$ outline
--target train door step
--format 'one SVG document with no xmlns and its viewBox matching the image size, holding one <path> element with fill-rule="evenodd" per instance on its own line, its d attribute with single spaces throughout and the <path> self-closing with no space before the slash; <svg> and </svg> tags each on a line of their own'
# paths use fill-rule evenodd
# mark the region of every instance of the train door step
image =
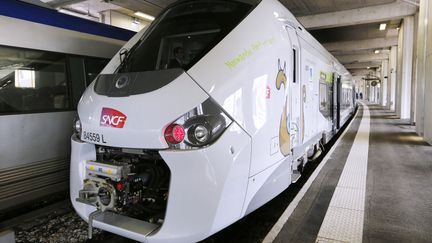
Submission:
<svg viewBox="0 0 432 243">
<path fill-rule="evenodd" d="M 95 213 L 92 226 L 116 234 L 141 242 L 147 242 L 146 236 L 150 234 L 158 229 L 160 225 L 153 224 L 140 220 L 132 218 L 117 214 L 112 212 L 107 211 L 102 213 Z"/>
<path fill-rule="evenodd" d="M 297 170 L 293 170 L 293 172 L 291 178 L 292 178 L 291 181 L 292 183 L 296 183 L 301 176 L 301 173 Z"/>
</svg>

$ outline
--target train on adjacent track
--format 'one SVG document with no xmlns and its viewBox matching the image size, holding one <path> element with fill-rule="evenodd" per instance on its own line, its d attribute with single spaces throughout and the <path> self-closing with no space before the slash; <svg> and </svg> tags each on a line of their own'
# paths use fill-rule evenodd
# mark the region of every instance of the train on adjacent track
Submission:
<svg viewBox="0 0 432 243">
<path fill-rule="evenodd" d="M 45 200 L 48 194 L 55 194 L 61 191 L 68 192 L 69 176 L 71 123 L 75 117 L 77 103 L 85 88 L 99 73 L 117 51 L 133 36 L 134 32 L 63 14 L 53 10 L 15 0 L 3 0 L 0 6 L 0 73 L 0 159 L 0 213 L 11 213 L 15 207 L 34 203 L 41 199 Z"/>
<path fill-rule="evenodd" d="M 309 158 L 319 153 L 321 144 L 327 143 L 347 121 L 354 112 L 355 102 L 353 79 L 347 70 L 310 35 L 287 9 L 276 0 L 254 1 L 240 1 L 207 0 L 203 1 L 180 1 L 166 8 L 151 26 L 134 36 L 111 61 L 85 91 L 78 105 L 78 118 L 74 121 L 75 133 L 72 137 L 70 197 L 75 210 L 89 225 L 143 242 L 193 242 L 201 240 L 233 223 L 261 206 L 276 196 L 297 180 Z"/>
</svg>

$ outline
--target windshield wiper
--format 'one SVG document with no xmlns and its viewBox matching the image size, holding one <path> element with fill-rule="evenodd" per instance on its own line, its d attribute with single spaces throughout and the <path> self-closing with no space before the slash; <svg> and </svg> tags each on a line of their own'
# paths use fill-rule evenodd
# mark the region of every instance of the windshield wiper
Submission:
<svg viewBox="0 0 432 243">
<path fill-rule="evenodd" d="M 127 48 L 123 48 L 119 51 L 119 55 L 120 61 L 119 70 L 123 70 L 123 66 L 125 65 L 127 59 L 128 59 L 130 52 Z"/>
</svg>

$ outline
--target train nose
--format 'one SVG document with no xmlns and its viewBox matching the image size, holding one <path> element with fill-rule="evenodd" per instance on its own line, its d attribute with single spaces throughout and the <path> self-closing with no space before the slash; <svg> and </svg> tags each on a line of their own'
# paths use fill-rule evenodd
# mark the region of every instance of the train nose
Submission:
<svg viewBox="0 0 432 243">
<path fill-rule="evenodd" d="M 128 148 L 162 149 L 169 147 L 164 136 L 164 132 L 168 125 L 190 110 L 206 100 L 208 96 L 190 77 L 187 73 L 177 70 L 177 74 L 167 70 L 142 74 L 138 73 L 103 75 L 86 90 L 78 106 L 78 113 L 81 123 L 81 140 L 92 143 L 109 146 Z"/>
</svg>

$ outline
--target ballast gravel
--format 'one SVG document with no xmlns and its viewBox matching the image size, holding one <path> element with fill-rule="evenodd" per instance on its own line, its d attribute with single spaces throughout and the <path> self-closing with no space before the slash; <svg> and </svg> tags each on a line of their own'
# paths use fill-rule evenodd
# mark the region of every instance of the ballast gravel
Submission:
<svg viewBox="0 0 432 243">
<path fill-rule="evenodd" d="M 91 242 L 101 241 L 104 236 L 103 231 L 93 228 L 93 236 L 92 240 L 87 240 L 87 233 L 88 227 L 87 223 L 80 218 L 75 212 L 72 211 L 65 214 L 59 215 L 55 213 L 47 215 L 44 217 L 35 219 L 15 227 L 15 238 L 17 243 L 37 243 L 41 242 L 52 243 L 68 242 L 68 243 Z"/>
</svg>

